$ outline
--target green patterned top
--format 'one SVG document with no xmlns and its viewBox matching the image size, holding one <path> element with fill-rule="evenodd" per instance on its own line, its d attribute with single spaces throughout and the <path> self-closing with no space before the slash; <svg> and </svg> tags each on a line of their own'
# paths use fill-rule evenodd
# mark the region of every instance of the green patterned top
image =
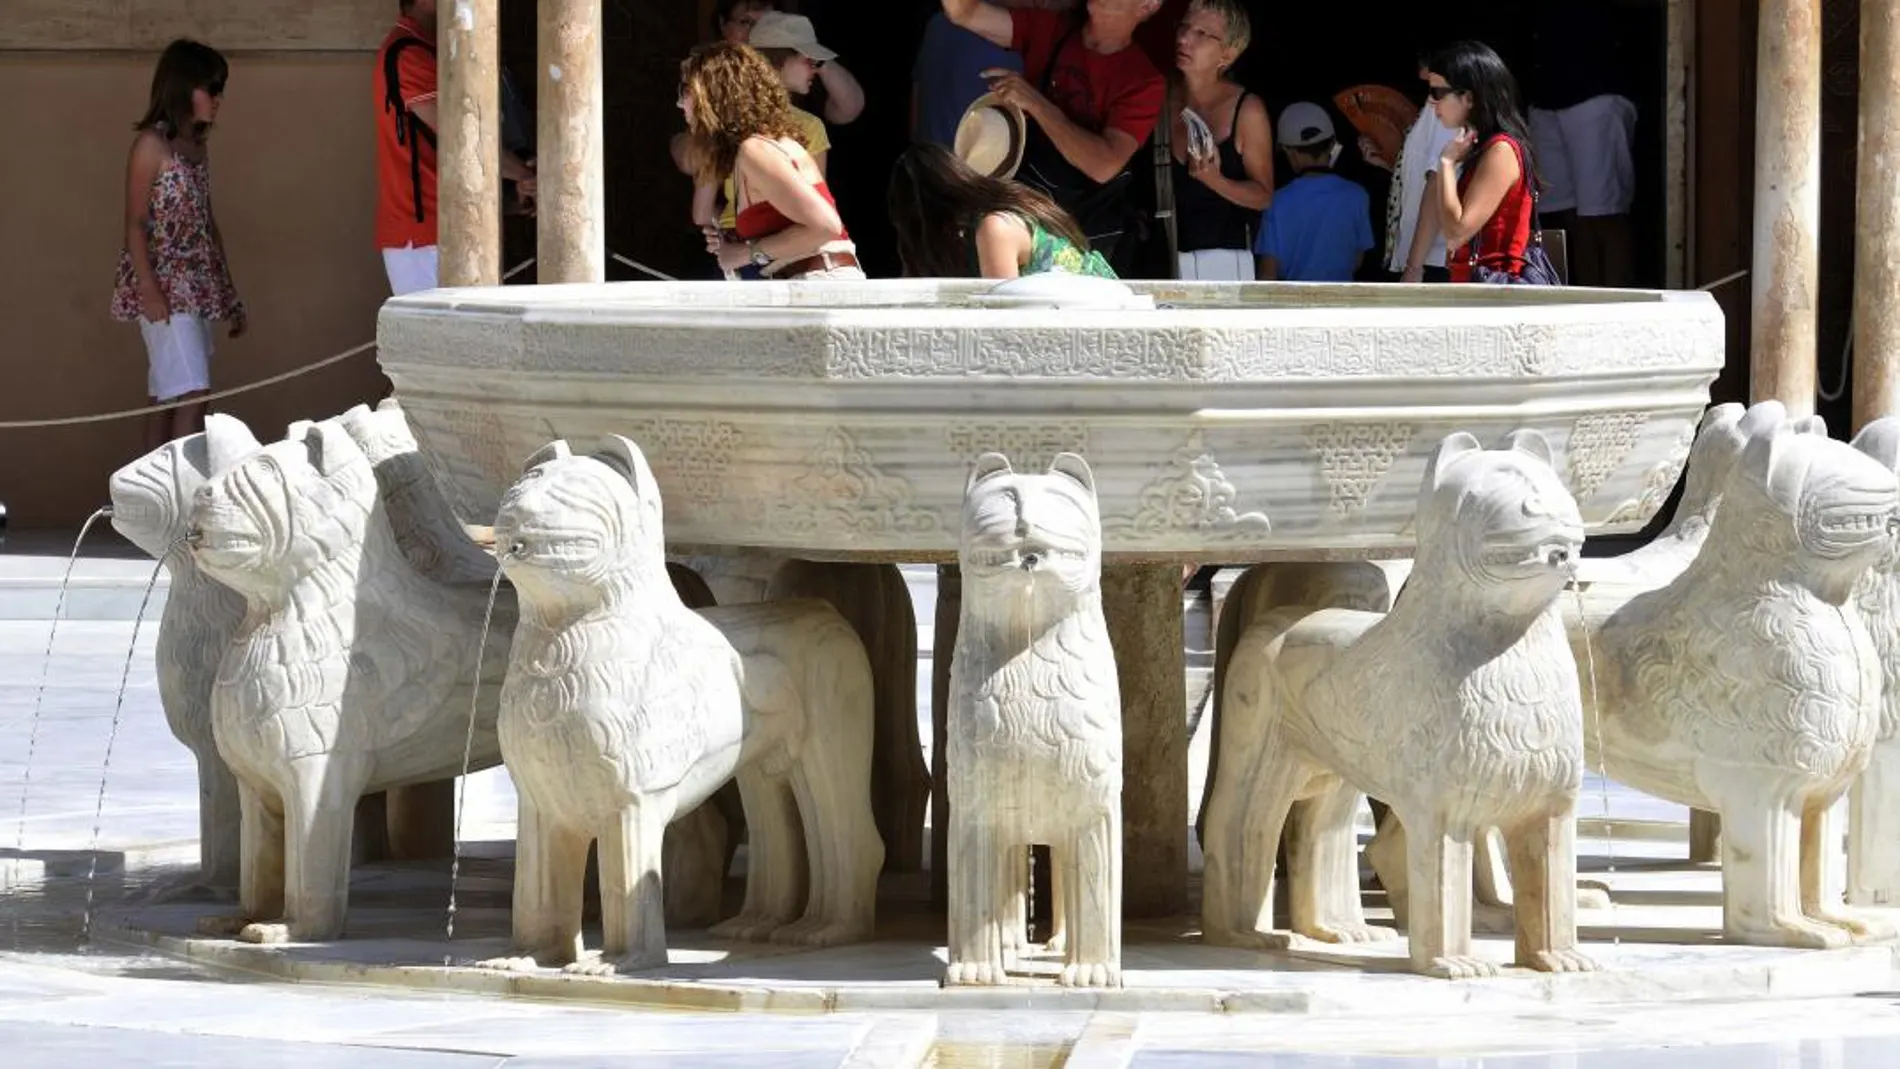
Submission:
<svg viewBox="0 0 1900 1069">
<path fill-rule="evenodd" d="M 1028 265 L 1021 270 L 1022 275 L 1058 272 L 1114 279 L 1118 277 L 1104 257 L 1094 250 L 1083 250 L 1064 237 L 1049 232 L 1033 219 L 1018 216 L 1031 233 L 1031 248 Z M 970 255 L 973 275 L 981 276 L 980 261 L 976 251 L 973 227 L 970 233 Z"/>
</svg>

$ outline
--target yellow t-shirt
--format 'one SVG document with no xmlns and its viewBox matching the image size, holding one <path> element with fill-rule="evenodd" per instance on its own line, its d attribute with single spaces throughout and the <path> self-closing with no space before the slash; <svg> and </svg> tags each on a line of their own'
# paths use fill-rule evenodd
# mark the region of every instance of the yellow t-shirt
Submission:
<svg viewBox="0 0 1900 1069">
<path fill-rule="evenodd" d="M 830 150 L 831 145 L 825 124 L 818 116 L 794 107 L 791 111 L 793 122 L 799 128 L 799 138 L 809 154 L 815 157 Z M 736 228 L 736 195 L 733 178 L 729 175 L 722 186 L 723 209 L 718 223 L 722 230 L 730 231 Z"/>
</svg>

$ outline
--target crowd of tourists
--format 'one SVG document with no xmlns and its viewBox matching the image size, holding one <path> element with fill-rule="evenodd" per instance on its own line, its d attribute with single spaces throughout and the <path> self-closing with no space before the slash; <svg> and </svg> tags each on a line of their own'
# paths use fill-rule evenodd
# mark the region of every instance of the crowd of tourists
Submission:
<svg viewBox="0 0 1900 1069">
<path fill-rule="evenodd" d="M 1253 34 L 1242 0 L 1190 0 L 1174 31 L 1174 73 L 1164 76 L 1135 38 L 1164 0 L 940 0 L 912 68 L 911 147 L 891 163 L 886 202 L 905 275 L 1005 279 L 1042 272 L 1216 280 L 1556 283 L 1557 275 L 1540 242 L 1540 210 L 1573 227 L 1578 282 L 1627 283 L 1634 105 L 1604 80 L 1606 39 L 1593 45 L 1599 63 L 1575 58 L 1602 29 L 1584 0 L 1552 0 L 1541 6 L 1545 107 L 1526 109 L 1515 78 L 1491 47 L 1466 40 L 1419 57 L 1420 112 L 1389 149 L 1363 131 L 1351 141 L 1363 159 L 1392 173 L 1381 254 L 1369 271 L 1375 231 L 1367 189 L 1334 170 L 1348 143 L 1321 102 L 1295 101 L 1275 114 L 1232 75 Z M 673 164 L 695 180 L 688 217 L 727 279 L 860 279 L 866 275 L 827 179 L 832 126 L 854 122 L 865 108 L 865 90 L 804 16 L 778 9 L 773 0 L 718 0 L 709 41 L 682 63 L 678 102 L 686 130 L 671 142 Z M 193 401 L 208 392 L 213 322 L 238 335 L 247 325 L 211 206 L 207 144 L 229 76 L 225 58 L 205 44 L 178 40 L 161 55 L 127 165 L 124 244 L 110 314 L 139 325 L 149 356 L 148 392 L 155 402 Z M 436 0 L 400 0 L 399 13 L 375 63 L 379 197 L 375 232 L 392 294 L 436 286 Z M 532 213 L 536 187 L 526 113 L 503 73 L 500 172 L 513 210 Z M 154 444 L 202 427 L 202 402 L 155 415 L 148 433 Z"/>
</svg>

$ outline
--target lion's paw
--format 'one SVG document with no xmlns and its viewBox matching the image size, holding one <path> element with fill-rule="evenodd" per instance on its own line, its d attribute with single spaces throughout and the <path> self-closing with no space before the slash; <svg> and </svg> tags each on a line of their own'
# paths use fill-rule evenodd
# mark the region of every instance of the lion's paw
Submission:
<svg viewBox="0 0 1900 1069">
<path fill-rule="evenodd" d="M 1336 944 L 1361 944 L 1392 941 L 1398 938 L 1398 933 L 1395 929 L 1362 923 L 1352 924 L 1322 924 L 1300 934 L 1321 942 Z"/>
<path fill-rule="evenodd" d="M 1123 983 L 1119 964 L 1104 962 L 1073 962 L 1065 964 L 1057 981 L 1063 987 L 1097 988 L 1120 988 Z"/>
<path fill-rule="evenodd" d="M 826 947 L 864 941 L 870 934 L 870 925 L 863 923 L 836 922 L 820 920 L 806 919 L 782 927 L 772 932 L 769 938 L 772 943 L 813 947 Z"/>
<path fill-rule="evenodd" d="M 1600 967 L 1594 960 L 1575 948 L 1534 951 L 1522 964 L 1536 971 L 1554 973 L 1576 973 L 1597 971 Z"/>
<path fill-rule="evenodd" d="M 262 945 L 281 945 L 292 941 L 290 923 L 283 921 L 259 922 L 247 924 L 237 932 L 237 939 L 244 942 Z"/>
<path fill-rule="evenodd" d="M 520 955 L 499 957 L 481 960 L 472 964 L 474 968 L 492 971 L 519 973 L 530 973 L 545 968 L 554 967 L 555 963 L 550 961 L 545 962 L 533 955 Z"/>
<path fill-rule="evenodd" d="M 999 961 L 952 961 L 945 971 L 944 986 L 997 986 L 1006 983 L 1006 973 L 1003 963 Z"/>
<path fill-rule="evenodd" d="M 1424 975 L 1444 979 L 1471 979 L 1497 976 L 1500 967 L 1494 962 L 1471 955 L 1448 955 L 1431 959 L 1429 963 L 1416 971 Z"/>
<path fill-rule="evenodd" d="M 742 913 L 709 929 L 708 934 L 714 938 L 739 941 L 762 942 L 770 940 L 774 932 L 787 926 L 787 919 L 759 912 L 746 913 Z"/>
</svg>

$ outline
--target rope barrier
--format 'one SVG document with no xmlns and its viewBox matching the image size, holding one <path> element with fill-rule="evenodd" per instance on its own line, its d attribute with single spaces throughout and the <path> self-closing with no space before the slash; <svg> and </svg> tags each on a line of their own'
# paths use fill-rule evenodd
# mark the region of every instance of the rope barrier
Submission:
<svg viewBox="0 0 1900 1069">
<path fill-rule="evenodd" d="M 216 392 L 208 395 L 137 408 L 98 414 L 50 419 L 0 421 L 0 430 L 11 430 L 82 425 L 138 417 L 192 405 L 205 404 L 271 386 L 338 363 L 374 349 L 376 342 L 370 341 L 311 364 L 245 385 Z"/>
<path fill-rule="evenodd" d="M 84 425 L 140 417 L 193 405 L 207 404 L 262 389 L 340 363 L 376 348 L 376 342 L 370 341 L 317 361 L 268 378 L 206 395 L 141 407 L 97 414 L 49 419 L 0 421 L 0 431 Z M 530 258 L 507 270 L 501 277 L 504 282 L 519 274 L 536 261 Z"/>
</svg>

